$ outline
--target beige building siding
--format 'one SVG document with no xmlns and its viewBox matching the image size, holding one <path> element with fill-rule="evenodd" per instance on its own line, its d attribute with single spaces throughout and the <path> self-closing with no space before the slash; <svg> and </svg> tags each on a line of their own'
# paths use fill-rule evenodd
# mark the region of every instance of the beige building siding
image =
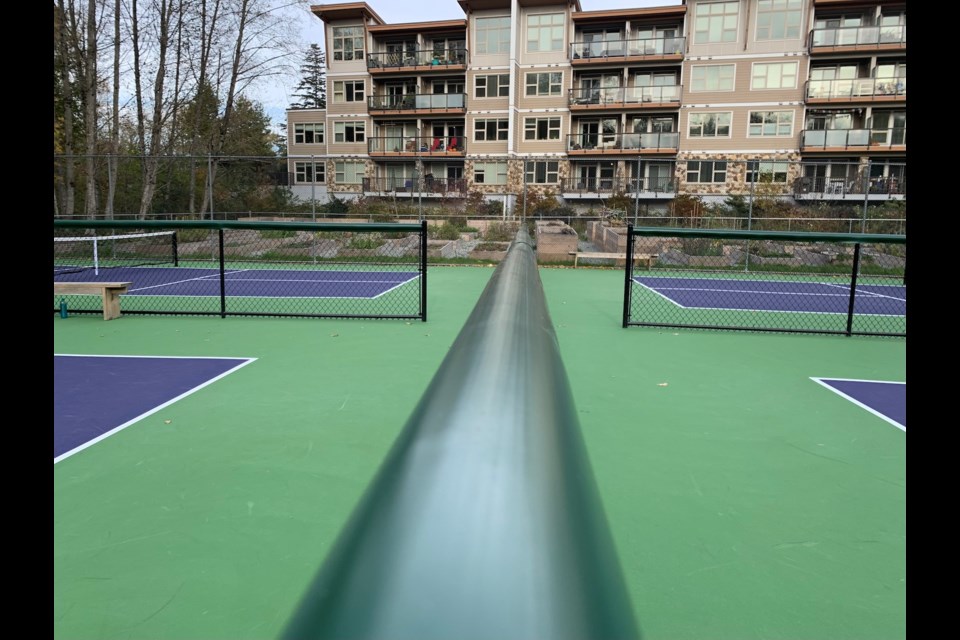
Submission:
<svg viewBox="0 0 960 640">
<path fill-rule="evenodd" d="M 325 110 L 309 109 L 301 110 L 287 110 L 287 142 L 289 155 L 323 155 L 327 153 L 327 135 L 326 114 Z M 296 123 L 324 123 L 324 143 L 306 144 L 295 144 L 295 127 Z"/>
<path fill-rule="evenodd" d="M 545 112 L 517 112 L 515 122 L 516 142 L 515 151 L 522 154 L 537 153 L 564 153 L 566 149 L 566 141 L 569 130 L 569 118 L 566 112 L 553 111 Z M 524 126 L 526 118 L 560 118 L 560 136 L 558 140 L 526 140 L 524 136 Z"/>
<path fill-rule="evenodd" d="M 685 108 L 681 110 L 679 126 L 680 134 L 680 151 L 699 150 L 733 150 L 737 149 L 752 150 L 795 150 L 799 148 L 799 135 L 803 125 L 803 108 L 799 106 L 771 106 L 750 106 L 695 108 Z M 789 136 L 766 137 L 762 136 L 748 136 L 749 115 L 750 111 L 789 111 L 793 113 L 792 131 Z M 703 113 L 705 112 L 727 112 L 732 113 L 730 137 L 689 137 L 689 121 L 691 113 Z"/>
<path fill-rule="evenodd" d="M 502 75 L 510 75 L 509 68 L 495 69 L 483 68 L 485 69 L 468 69 L 466 76 L 466 83 L 467 103 L 468 109 L 472 112 L 480 112 L 492 110 L 506 110 L 509 106 L 509 96 L 486 98 L 476 98 L 476 78 L 479 76 Z"/>
<path fill-rule="evenodd" d="M 367 70 L 366 61 L 366 54 L 371 52 L 372 39 L 365 33 L 365 43 L 364 54 L 360 60 L 344 61 L 335 60 L 333 27 L 364 26 L 361 19 L 352 20 L 334 21 L 325 24 L 325 45 L 324 50 L 326 57 L 327 73 L 342 73 L 365 74 Z M 328 77 L 328 95 L 330 92 L 332 78 Z"/>
<path fill-rule="evenodd" d="M 521 65 L 532 64 L 567 63 L 569 59 L 569 49 L 572 21 L 569 6 L 565 3 L 559 3 L 555 5 L 551 5 L 524 7 L 520 6 L 520 14 L 516 24 L 518 49 L 518 61 Z M 528 50 L 529 45 L 528 38 L 528 18 L 532 16 L 549 15 L 562 14 L 564 21 L 562 28 L 563 32 L 563 43 L 560 50 L 556 51 L 532 52 Z"/>
<path fill-rule="evenodd" d="M 521 65 L 517 70 L 517 77 L 515 86 L 517 94 L 516 104 L 518 109 L 543 109 L 568 108 L 568 103 L 567 89 L 572 85 L 572 69 L 568 66 L 533 67 Z M 527 74 L 561 73 L 560 95 L 548 96 L 528 96 L 526 92 Z"/>
<path fill-rule="evenodd" d="M 369 75 L 365 73 L 347 76 L 336 76 L 332 78 L 327 78 L 327 111 L 329 115 L 350 114 L 366 114 L 368 110 L 367 96 L 373 95 L 372 81 Z M 349 102 L 334 102 L 335 82 L 346 82 L 348 81 L 362 81 L 364 84 L 364 98 L 362 101 Z"/>
<path fill-rule="evenodd" d="M 501 113 L 472 113 L 467 115 L 465 127 L 465 136 L 467 140 L 469 155 L 484 154 L 503 154 L 508 152 L 508 140 L 480 141 L 475 140 L 475 120 L 497 120 L 501 119 L 509 121 L 509 114 L 505 110 Z"/>
<path fill-rule="evenodd" d="M 794 55 L 773 57 L 764 57 L 737 59 L 686 59 L 683 65 L 683 99 L 685 103 L 716 102 L 722 100 L 726 102 L 786 102 L 803 100 L 804 86 L 808 73 L 808 63 L 804 56 Z M 731 64 L 734 68 L 733 91 L 692 91 L 693 68 L 698 67 L 713 67 Z M 751 89 L 756 65 L 784 64 L 796 64 L 795 86 L 781 89 Z"/>
<path fill-rule="evenodd" d="M 479 10 L 470 13 L 468 17 L 468 50 L 469 66 L 474 67 L 505 66 L 509 65 L 510 59 L 509 51 L 497 54 L 481 54 L 476 51 L 477 47 L 476 27 L 478 18 L 505 17 L 509 18 L 510 14 L 509 9 L 495 9 L 493 10 Z"/>
</svg>

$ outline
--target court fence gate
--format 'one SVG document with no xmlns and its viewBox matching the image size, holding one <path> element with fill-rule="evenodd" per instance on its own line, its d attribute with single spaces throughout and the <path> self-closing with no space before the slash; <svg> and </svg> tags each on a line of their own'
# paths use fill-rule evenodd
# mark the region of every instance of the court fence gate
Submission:
<svg viewBox="0 0 960 640">
<path fill-rule="evenodd" d="M 129 282 L 128 292 L 121 297 L 121 314 L 136 314 L 394 319 L 427 320 L 427 223 L 323 223 L 301 222 L 54 220 L 54 282 Z M 102 313 L 102 301 L 98 295 L 77 294 L 55 295 L 55 311 L 59 313 L 63 302 L 68 314 Z"/>
<path fill-rule="evenodd" d="M 906 337 L 906 235 L 746 231 L 637 227 L 627 225 L 622 327 L 637 326 L 900 337 Z"/>
</svg>

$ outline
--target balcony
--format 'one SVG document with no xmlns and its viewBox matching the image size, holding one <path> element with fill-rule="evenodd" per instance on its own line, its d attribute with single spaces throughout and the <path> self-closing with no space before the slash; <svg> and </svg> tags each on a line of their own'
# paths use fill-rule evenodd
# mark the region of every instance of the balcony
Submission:
<svg viewBox="0 0 960 640">
<path fill-rule="evenodd" d="M 400 52 L 371 53 L 367 55 L 367 64 L 368 72 L 372 74 L 405 73 L 465 71 L 469 53 L 464 49 L 430 49 L 428 50 L 415 50 Z"/>
<path fill-rule="evenodd" d="M 417 94 L 372 96 L 368 97 L 368 110 L 371 115 L 386 115 L 390 116 L 403 115 L 442 114 L 466 114 L 466 94 L 460 93 L 450 94 Z"/>
<path fill-rule="evenodd" d="M 631 133 L 621 134 L 605 133 L 601 134 L 591 133 L 568 134 L 567 139 L 567 152 L 569 156 L 606 155 L 627 155 L 651 153 L 676 153 L 679 145 L 679 132 L 657 132 L 655 133 Z"/>
<path fill-rule="evenodd" d="M 893 129 L 846 129 L 802 130 L 801 135 L 801 152 L 844 152 L 851 151 L 864 152 L 879 151 L 888 152 L 893 151 L 906 152 L 906 131 L 904 127 Z"/>
<path fill-rule="evenodd" d="M 843 104 L 855 102 L 902 102 L 906 100 L 906 78 L 864 78 L 858 79 L 824 80 L 808 80 L 806 84 L 806 101 L 810 104 Z"/>
<path fill-rule="evenodd" d="M 891 51 L 906 51 L 906 25 L 885 26 L 838 27 L 814 29 L 810 32 L 809 41 L 809 54 L 831 53 Z"/>
<path fill-rule="evenodd" d="M 570 56 L 572 64 L 576 66 L 593 64 L 614 63 L 640 60 L 651 61 L 682 61 L 684 53 L 685 37 L 673 37 L 672 38 L 630 39 L 608 41 L 574 42 L 570 45 Z"/>
<path fill-rule="evenodd" d="M 640 108 L 664 108 L 679 107 L 681 94 L 681 85 L 669 86 L 617 87 L 569 89 L 568 94 L 568 103 L 571 111 L 598 111 L 615 109 Z"/>
<path fill-rule="evenodd" d="M 363 193 L 368 196 L 388 196 L 409 197 L 422 195 L 424 197 L 464 197 L 468 191 L 465 179 L 452 179 L 434 178 L 429 174 L 424 174 L 423 179 L 400 177 L 362 178 Z"/>
<path fill-rule="evenodd" d="M 638 185 L 637 179 L 621 180 L 613 178 L 568 178 L 563 181 L 561 187 L 562 198 L 571 199 L 587 199 L 607 196 L 618 193 L 625 193 L 631 196 L 635 194 L 639 198 L 655 199 L 672 198 L 676 196 L 676 187 L 675 180 L 671 178 L 641 178 Z"/>
<path fill-rule="evenodd" d="M 864 178 L 855 176 L 850 178 L 814 177 L 804 177 L 795 178 L 793 185 L 793 197 L 798 200 L 846 200 L 863 201 L 865 196 L 869 200 L 899 200 L 904 198 L 906 194 L 906 177 L 880 177 L 870 178 L 867 188 L 867 194 L 864 194 Z"/>
<path fill-rule="evenodd" d="M 461 158 L 465 156 L 465 139 L 461 136 L 389 136 L 385 137 L 368 137 L 368 153 L 372 158 L 393 157 L 452 157 Z"/>
</svg>

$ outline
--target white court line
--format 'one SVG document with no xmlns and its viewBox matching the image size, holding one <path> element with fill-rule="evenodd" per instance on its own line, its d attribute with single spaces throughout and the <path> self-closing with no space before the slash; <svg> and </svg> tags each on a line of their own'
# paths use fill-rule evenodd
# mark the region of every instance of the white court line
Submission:
<svg viewBox="0 0 960 640">
<path fill-rule="evenodd" d="M 54 465 L 59 462 L 124 429 L 139 421 L 184 398 L 222 378 L 255 361 L 257 358 L 204 357 L 176 356 L 149 356 L 119 355 L 115 356 L 107 355 L 69 354 L 55 354 L 53 355 L 80 357 L 118 357 L 141 358 L 171 358 L 244 360 L 236 366 L 222 373 L 136 417 L 54 458 Z"/>
<path fill-rule="evenodd" d="M 408 283 L 420 278 L 420 274 L 416 274 L 407 280 L 399 283 L 395 286 L 388 289 L 377 295 L 366 299 L 376 299 Z"/>
<path fill-rule="evenodd" d="M 712 292 L 735 293 L 772 295 L 801 296 L 841 297 L 846 297 L 842 294 L 835 294 L 818 292 L 818 293 L 791 292 L 779 291 L 745 290 L 747 289 L 722 289 L 708 288 L 686 287 L 659 287 L 664 290 L 677 291 L 703 291 Z"/>
<path fill-rule="evenodd" d="M 826 383 L 825 380 L 877 383 L 886 384 L 895 384 L 906 385 L 906 382 L 855 379 L 835 378 L 827 378 L 809 377 L 814 381 L 858 406 L 900 429 L 905 432 L 907 431 L 905 426 L 843 392 Z"/>
<path fill-rule="evenodd" d="M 864 294 L 870 296 L 889 299 L 906 302 L 906 299 L 894 296 L 887 295 L 860 289 L 858 286 L 856 290 L 858 294 Z M 832 283 L 819 283 L 826 286 L 839 287 L 843 286 Z M 889 285 L 866 285 L 869 286 L 891 286 Z M 845 288 L 849 293 L 849 286 Z"/>
<path fill-rule="evenodd" d="M 647 289 L 653 293 L 660 296 L 672 304 L 682 309 L 686 309 L 689 307 L 685 307 L 677 302 L 671 298 L 661 293 L 656 289 L 641 282 L 635 277 L 634 280 L 635 283 Z"/>
<path fill-rule="evenodd" d="M 219 272 L 205 276 L 201 276 L 178 281 L 169 282 L 151 286 L 134 288 L 129 290 L 129 293 L 168 286 L 190 282 L 201 281 L 209 281 L 213 278 L 219 278 Z M 250 270 L 248 269 L 233 271 L 223 274 L 226 275 L 248 271 Z"/>
</svg>

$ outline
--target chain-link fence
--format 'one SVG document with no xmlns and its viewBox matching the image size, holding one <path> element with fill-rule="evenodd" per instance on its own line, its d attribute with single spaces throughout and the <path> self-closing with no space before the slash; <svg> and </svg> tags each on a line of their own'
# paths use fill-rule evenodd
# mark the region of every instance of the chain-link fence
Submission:
<svg viewBox="0 0 960 640">
<path fill-rule="evenodd" d="M 623 326 L 648 326 L 888 336 L 906 336 L 906 236 L 896 235 L 786 233 L 782 232 L 686 230 L 629 226 L 621 231 L 627 236 Z"/>
<path fill-rule="evenodd" d="M 129 282 L 127 293 L 120 300 L 123 314 L 163 314 L 275 316 L 419 319 L 425 321 L 427 310 L 426 284 L 427 224 L 359 224 L 205 221 L 161 222 L 54 221 L 54 283 Z M 64 301 L 69 313 L 101 313 L 104 304 L 97 295 L 75 294 L 54 297 L 56 311 Z"/>
</svg>

